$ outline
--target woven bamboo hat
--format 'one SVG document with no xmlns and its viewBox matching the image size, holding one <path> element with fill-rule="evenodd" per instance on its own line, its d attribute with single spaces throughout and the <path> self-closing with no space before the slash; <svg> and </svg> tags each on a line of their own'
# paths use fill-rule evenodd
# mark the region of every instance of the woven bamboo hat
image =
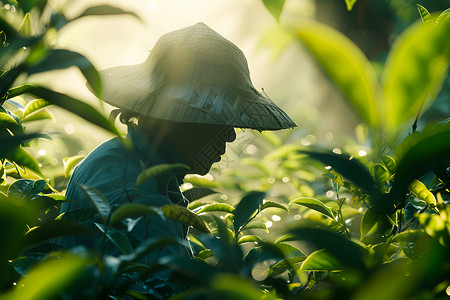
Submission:
<svg viewBox="0 0 450 300">
<path fill-rule="evenodd" d="M 235 127 L 262 130 L 275 130 L 295 127 L 296 125 L 290 117 L 274 103 L 255 89 L 251 82 L 246 58 L 238 47 L 202 23 L 168 33 L 160 37 L 144 63 L 136 65 L 116 67 L 101 71 L 104 89 L 103 100 L 112 105 L 145 116 L 181 122 L 229 125 Z"/>
</svg>

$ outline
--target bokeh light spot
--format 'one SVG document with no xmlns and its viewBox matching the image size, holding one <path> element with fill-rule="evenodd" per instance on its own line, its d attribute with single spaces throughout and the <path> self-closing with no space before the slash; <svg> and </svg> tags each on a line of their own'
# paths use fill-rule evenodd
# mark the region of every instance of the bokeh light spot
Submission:
<svg viewBox="0 0 450 300">
<path fill-rule="evenodd" d="M 252 269 L 252 270 L 251 274 L 254 279 L 258 281 L 261 281 L 267 278 L 269 271 L 267 262 L 259 262 L 257 263 L 256 263 Z"/>
<path fill-rule="evenodd" d="M 367 155 L 367 152 L 364 150 L 360 150 L 358 153 L 359 156 L 362 157 Z"/>
<path fill-rule="evenodd" d="M 281 217 L 277 215 L 272 215 L 272 220 L 276 222 L 281 221 Z"/>
<path fill-rule="evenodd" d="M 74 134 L 75 130 L 75 128 L 73 124 L 69 123 L 67 123 L 66 125 L 65 123 L 64 129 L 67 134 Z"/>
<path fill-rule="evenodd" d="M 251 144 L 250 144 L 245 147 L 244 153 L 251 155 L 255 154 L 257 151 L 257 147 L 255 145 Z"/>
</svg>

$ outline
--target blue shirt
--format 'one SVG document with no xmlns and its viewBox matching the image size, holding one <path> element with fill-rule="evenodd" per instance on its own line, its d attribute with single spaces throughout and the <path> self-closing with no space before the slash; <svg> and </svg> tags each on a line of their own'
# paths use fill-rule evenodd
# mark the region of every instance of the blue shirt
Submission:
<svg viewBox="0 0 450 300">
<path fill-rule="evenodd" d="M 159 207 L 166 204 L 178 204 L 186 207 L 188 203 L 179 190 L 179 179 L 183 178 L 185 174 L 178 175 L 172 172 L 167 172 L 155 178 L 150 179 L 140 185 L 135 189 L 137 176 L 145 169 L 155 165 L 182 162 L 181 158 L 170 146 L 163 142 L 157 146 L 151 139 L 146 137 L 136 128 L 129 127 L 127 139 L 131 141 L 132 149 L 128 149 L 119 138 L 112 139 L 102 144 L 92 151 L 75 169 L 67 187 L 66 197 L 73 202 L 65 202 L 60 210 L 68 216 L 77 210 L 89 208 L 93 208 L 93 205 L 78 185 L 81 184 L 93 187 L 102 193 L 108 201 L 113 211 L 122 205 L 128 203 L 139 203 Z M 181 223 L 167 219 L 163 220 L 157 216 L 141 217 L 137 223 L 124 224 L 122 231 L 135 245 L 149 238 L 160 237 L 172 237 L 185 240 L 187 229 Z M 86 236 L 62 238 L 60 242 L 63 246 L 70 247 L 78 245 L 84 245 L 91 249 L 99 249 L 102 239 L 98 237 Z M 159 257 L 172 254 L 189 254 L 188 250 L 180 245 L 168 246 L 156 253 L 150 253 L 140 262 L 149 264 Z M 106 253 L 113 255 L 118 255 L 122 254 L 112 243 L 106 242 L 105 249 Z M 94 232 L 101 233 L 94 223 L 100 221 L 88 219 L 85 225 Z"/>
</svg>

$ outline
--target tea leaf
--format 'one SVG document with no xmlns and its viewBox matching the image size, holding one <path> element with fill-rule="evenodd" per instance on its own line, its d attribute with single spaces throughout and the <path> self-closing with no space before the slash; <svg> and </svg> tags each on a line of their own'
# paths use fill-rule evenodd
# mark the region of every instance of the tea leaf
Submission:
<svg viewBox="0 0 450 300">
<path fill-rule="evenodd" d="M 111 213 L 111 208 L 108 201 L 101 192 L 94 188 L 86 185 L 81 184 L 77 185 L 80 187 L 83 192 L 91 202 L 94 206 L 98 212 L 104 224 L 107 224 Z"/>
<path fill-rule="evenodd" d="M 275 18 L 277 21 L 278 22 L 284 6 L 285 0 L 263 0 L 264 5 Z"/>
<path fill-rule="evenodd" d="M 244 196 L 236 207 L 234 214 L 235 215 L 234 220 L 234 229 L 236 233 L 239 232 L 241 227 L 249 221 L 260 208 L 262 204 L 263 200 L 266 195 L 266 192 L 260 192 L 254 191 L 248 193 Z"/>
<path fill-rule="evenodd" d="M 316 211 L 334 220 L 334 215 L 331 209 L 320 201 L 320 200 L 313 198 L 303 197 L 290 201 L 289 205 L 294 204 L 298 204 L 307 207 Z"/>
<path fill-rule="evenodd" d="M 335 271 L 342 270 L 342 266 L 337 259 L 328 253 L 325 249 L 321 249 L 314 252 L 309 255 L 305 260 L 302 265 L 300 269 L 302 271 Z"/>
<path fill-rule="evenodd" d="M 341 33 L 330 27 L 314 22 L 300 23 L 297 27 L 293 29 L 293 34 L 298 37 L 311 53 L 330 77 L 335 84 L 341 89 L 349 102 L 363 120 L 372 127 L 377 127 L 379 124 L 379 118 L 376 104 L 377 94 L 380 89 L 375 71 L 367 58 L 359 48 L 349 39 Z"/>
</svg>

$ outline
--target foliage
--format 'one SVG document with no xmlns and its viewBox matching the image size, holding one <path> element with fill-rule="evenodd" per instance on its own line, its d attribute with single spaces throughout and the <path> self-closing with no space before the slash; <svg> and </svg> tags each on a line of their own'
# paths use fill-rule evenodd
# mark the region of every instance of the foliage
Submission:
<svg viewBox="0 0 450 300">
<path fill-rule="evenodd" d="M 28 75 L 75 66 L 79 68 L 95 92 L 101 96 L 101 86 L 97 72 L 89 60 L 78 53 L 53 47 L 52 41 L 60 28 L 71 22 L 62 13 L 53 11 L 47 1 L 8 1 L 9 8 L 0 10 L 0 34 L 2 38 L 0 88 L 1 101 L 0 124 L 1 153 L 0 230 L 0 281 L 1 299 L 167 299 L 175 285 L 179 289 L 172 299 L 374 299 L 413 299 L 444 298 L 450 282 L 450 207 L 450 120 L 438 120 L 418 130 L 417 120 L 436 97 L 445 78 L 450 56 L 450 24 L 447 11 L 435 17 L 419 5 L 419 12 L 425 24 L 413 24 L 397 39 L 379 78 L 369 61 L 350 40 L 335 30 L 320 24 L 310 23 L 286 30 L 293 40 L 300 42 L 308 49 L 357 112 L 370 134 L 364 142 L 370 145 L 363 156 L 352 149 L 349 154 L 307 147 L 298 142 L 285 145 L 277 135 L 265 133 L 261 136 L 271 151 L 260 159 L 246 157 L 240 162 L 250 168 L 250 175 L 234 169 L 225 175 L 230 179 L 211 181 L 204 177 L 187 177 L 184 194 L 190 201 L 188 209 L 175 205 L 152 207 L 139 204 L 128 204 L 113 210 L 102 194 L 90 186 L 80 186 L 92 203 L 92 209 L 72 212 L 70 216 L 59 216 L 59 204 L 69 200 L 49 184 L 36 160 L 26 149 L 30 140 L 50 137 L 44 133 L 27 133 L 24 127 L 27 122 L 49 118 L 45 111 L 49 105 L 58 105 L 115 134 L 117 130 L 103 114 L 84 102 L 46 87 L 27 84 Z M 166 238 L 156 238 L 135 242 L 118 227 L 143 216 L 174 220 L 190 227 L 189 241 L 194 257 L 165 256 L 148 265 L 139 260 L 147 254 L 175 244 L 187 246 L 187 242 Z M 102 248 L 94 252 L 82 247 L 65 249 L 54 243 L 56 237 L 94 234 L 82 224 L 93 218 L 97 220 L 96 229 L 120 253 L 114 256 L 105 254 Z M 136 181 L 136 186 L 171 169 L 186 167 L 182 165 L 161 165 L 143 171 Z M 88 8 L 76 19 L 95 14 L 122 14 L 127 12 L 108 6 Z M 162 270 L 172 270 L 169 282 L 158 282 L 153 275 Z M 285 1 L 278 1 L 275 8 L 264 1 L 272 13 L 279 19 Z M 81 157 L 68 158 L 65 171 L 66 177 Z M 413 132 L 401 140 L 410 124 Z"/>
</svg>

